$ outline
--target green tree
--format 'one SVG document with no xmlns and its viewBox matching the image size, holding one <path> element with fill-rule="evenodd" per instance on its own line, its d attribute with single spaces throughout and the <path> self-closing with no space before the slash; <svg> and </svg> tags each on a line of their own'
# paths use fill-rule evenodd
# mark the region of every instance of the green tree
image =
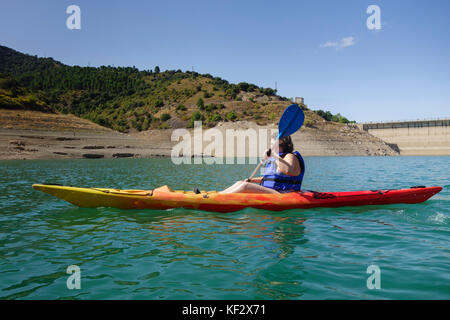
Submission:
<svg viewBox="0 0 450 320">
<path fill-rule="evenodd" d="M 248 83 L 244 82 L 240 82 L 238 85 L 239 90 L 244 91 L 248 91 L 250 85 Z"/>
<path fill-rule="evenodd" d="M 204 110 L 208 111 L 206 112 L 211 112 L 211 111 L 216 109 L 218 108 L 216 104 L 212 103 L 208 104 L 208 105 L 204 107 Z"/>
<path fill-rule="evenodd" d="M 179 104 L 176 108 L 177 111 L 186 111 L 187 109 L 183 104 Z"/>
<path fill-rule="evenodd" d="M 342 116 L 339 120 L 340 123 L 349 123 L 350 122 L 347 118 Z"/>
<path fill-rule="evenodd" d="M 199 98 L 197 102 L 197 105 L 200 110 L 204 110 L 204 102 L 202 98 Z"/>
<path fill-rule="evenodd" d="M 204 117 L 202 113 L 198 111 L 195 111 L 192 115 L 192 120 L 197 121 L 204 120 Z"/>
<path fill-rule="evenodd" d="M 146 116 L 144 120 L 143 119 L 141 130 L 145 131 L 149 129 L 150 124 L 148 119 Z"/>
<path fill-rule="evenodd" d="M 278 91 L 271 88 L 264 88 L 266 89 L 262 89 L 262 91 L 264 94 L 269 96 L 277 94 L 275 93 Z"/>
<path fill-rule="evenodd" d="M 205 119 L 202 113 L 198 111 L 196 111 L 192 114 L 190 123 L 188 127 L 193 128 L 194 126 L 194 121 L 203 121 Z"/>
<path fill-rule="evenodd" d="M 229 111 L 231 112 L 228 112 L 226 116 L 228 120 L 232 121 L 236 119 L 237 117 L 236 113 L 233 111 Z"/>
<path fill-rule="evenodd" d="M 156 108 L 160 108 L 164 106 L 164 102 L 160 99 L 157 99 L 154 104 L 154 105 Z"/>
<path fill-rule="evenodd" d="M 154 74 L 159 74 L 160 72 L 160 70 L 159 66 L 156 66 L 154 72 L 156 73 Z"/>
<path fill-rule="evenodd" d="M 170 119 L 171 118 L 170 114 L 164 113 L 161 115 L 161 121 L 165 122 L 166 121 Z"/>
<path fill-rule="evenodd" d="M 220 114 L 218 113 L 214 114 L 211 118 L 210 117 L 211 121 L 218 122 L 222 120 L 222 118 Z"/>
</svg>

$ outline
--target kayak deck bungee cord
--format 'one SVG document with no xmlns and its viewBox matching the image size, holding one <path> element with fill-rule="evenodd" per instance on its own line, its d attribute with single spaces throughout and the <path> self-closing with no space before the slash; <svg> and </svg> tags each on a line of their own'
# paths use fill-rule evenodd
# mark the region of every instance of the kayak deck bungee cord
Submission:
<svg viewBox="0 0 450 320">
<path fill-rule="evenodd" d="M 240 193 L 222 194 L 216 191 L 202 191 L 198 193 L 191 191 L 174 191 L 169 186 L 164 186 L 150 190 L 126 190 L 102 188 L 83 188 L 67 186 L 38 184 L 31 186 L 37 190 L 47 193 L 80 207 L 112 207 L 122 209 L 155 209 L 162 210 L 174 208 L 184 208 L 226 213 L 241 210 L 247 208 L 253 208 L 274 211 L 279 211 L 291 209 L 304 209 L 320 207 L 336 207 L 394 204 L 402 203 L 411 204 L 423 202 L 441 191 L 442 187 L 429 187 L 419 186 L 406 189 L 387 189 L 344 192 L 330 192 L 302 191 L 276 194 L 260 193 Z"/>
</svg>

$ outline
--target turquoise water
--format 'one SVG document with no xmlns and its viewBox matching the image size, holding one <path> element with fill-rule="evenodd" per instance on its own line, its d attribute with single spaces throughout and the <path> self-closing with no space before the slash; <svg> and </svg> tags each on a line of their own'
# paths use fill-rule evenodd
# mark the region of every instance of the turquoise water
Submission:
<svg viewBox="0 0 450 320">
<path fill-rule="evenodd" d="M 247 176 L 255 165 L 173 165 L 169 159 L 128 159 L 33 161 L 0 161 L 0 299 L 450 299 L 450 157 L 310 157 L 305 160 L 308 169 L 303 188 L 321 191 L 342 191 L 408 187 L 416 185 L 443 186 L 443 191 L 425 203 L 413 205 L 398 205 L 329 209 L 293 210 L 276 213 L 262 210 L 248 209 L 235 213 L 221 214 L 182 209 L 164 211 L 112 209 L 108 208 L 82 209 L 31 188 L 32 183 L 55 183 L 78 186 L 148 189 L 166 184 L 176 189 L 221 189 Z M 69 276 L 65 271 L 70 264 L 81 267 L 81 289 L 68 290 L 66 283 Z M 367 267 L 376 264 L 380 269 L 381 289 L 368 290 L 367 285 Z"/>
</svg>

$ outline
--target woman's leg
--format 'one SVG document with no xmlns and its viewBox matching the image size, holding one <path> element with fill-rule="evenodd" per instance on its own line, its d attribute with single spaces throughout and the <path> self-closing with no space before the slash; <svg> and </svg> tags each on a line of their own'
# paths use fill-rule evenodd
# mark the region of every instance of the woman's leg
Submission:
<svg viewBox="0 0 450 320">
<path fill-rule="evenodd" d="M 220 192 L 221 193 L 269 193 L 278 194 L 280 193 L 275 190 L 258 185 L 253 183 L 243 181 L 239 181 L 235 183 L 235 184 L 228 188 Z"/>
<path fill-rule="evenodd" d="M 238 189 L 238 187 L 245 181 L 237 181 L 236 183 L 226 189 L 222 191 L 219 192 L 222 193 L 233 193 L 236 191 L 233 191 Z"/>
</svg>

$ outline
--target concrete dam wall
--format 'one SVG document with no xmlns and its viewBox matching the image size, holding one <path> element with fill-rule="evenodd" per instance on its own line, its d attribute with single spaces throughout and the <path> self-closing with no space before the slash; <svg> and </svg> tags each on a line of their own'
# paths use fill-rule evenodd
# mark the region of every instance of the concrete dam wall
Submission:
<svg viewBox="0 0 450 320">
<path fill-rule="evenodd" d="M 391 122 L 369 123 L 359 124 L 360 128 L 390 144 L 397 145 L 401 155 L 450 155 L 450 119 L 441 119 L 437 120 L 429 120 L 407 121 Z"/>
</svg>

